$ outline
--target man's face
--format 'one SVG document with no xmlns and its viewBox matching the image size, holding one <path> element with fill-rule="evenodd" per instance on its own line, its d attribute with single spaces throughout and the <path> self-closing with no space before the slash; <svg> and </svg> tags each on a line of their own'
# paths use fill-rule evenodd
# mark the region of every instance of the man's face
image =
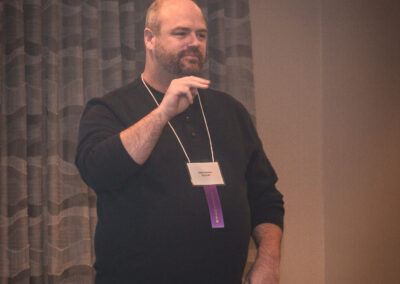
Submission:
<svg viewBox="0 0 400 284">
<path fill-rule="evenodd" d="M 159 34 L 155 35 L 154 52 L 155 58 L 160 66 L 170 73 L 178 76 L 197 75 L 201 72 L 203 66 L 206 58 L 207 28 L 203 17 L 198 7 L 188 1 L 182 1 L 179 6 L 171 4 L 162 6 L 159 16 L 160 26 Z"/>
</svg>

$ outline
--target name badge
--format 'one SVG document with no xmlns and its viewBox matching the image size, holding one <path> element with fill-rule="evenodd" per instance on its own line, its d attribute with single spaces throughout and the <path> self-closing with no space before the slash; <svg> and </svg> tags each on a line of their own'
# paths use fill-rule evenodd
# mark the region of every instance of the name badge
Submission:
<svg viewBox="0 0 400 284">
<path fill-rule="evenodd" d="M 189 171 L 191 181 L 194 186 L 217 185 L 225 185 L 222 175 L 218 162 L 200 162 L 198 163 L 186 163 Z"/>
</svg>

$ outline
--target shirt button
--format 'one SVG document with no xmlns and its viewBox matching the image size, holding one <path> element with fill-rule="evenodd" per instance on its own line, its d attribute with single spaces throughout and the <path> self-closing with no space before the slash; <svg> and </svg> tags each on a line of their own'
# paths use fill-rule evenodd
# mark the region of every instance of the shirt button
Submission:
<svg viewBox="0 0 400 284">
<path fill-rule="evenodd" d="M 188 121 L 190 120 L 190 116 L 187 115 L 185 118 L 187 122 Z"/>
<path fill-rule="evenodd" d="M 191 133 L 192 137 L 196 137 L 198 135 L 194 132 Z"/>
</svg>

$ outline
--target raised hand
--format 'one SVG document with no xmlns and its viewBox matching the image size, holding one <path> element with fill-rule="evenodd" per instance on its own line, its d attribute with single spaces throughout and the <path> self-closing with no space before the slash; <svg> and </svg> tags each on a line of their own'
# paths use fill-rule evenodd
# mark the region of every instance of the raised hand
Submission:
<svg viewBox="0 0 400 284">
<path fill-rule="evenodd" d="M 188 76 L 172 80 L 159 107 L 160 111 L 166 116 L 168 120 L 172 119 L 175 116 L 187 109 L 190 104 L 192 104 L 198 88 L 203 89 L 207 89 L 210 84 L 209 80 L 194 76 Z"/>
</svg>

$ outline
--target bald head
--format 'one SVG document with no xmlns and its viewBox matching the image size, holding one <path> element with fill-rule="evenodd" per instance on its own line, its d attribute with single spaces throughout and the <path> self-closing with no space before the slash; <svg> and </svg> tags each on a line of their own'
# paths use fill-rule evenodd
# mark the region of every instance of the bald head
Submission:
<svg viewBox="0 0 400 284">
<path fill-rule="evenodd" d="M 150 6 L 147 11 L 145 25 L 145 27 L 151 29 L 152 31 L 155 35 L 159 34 L 161 28 L 161 24 L 160 13 L 162 6 L 167 5 L 179 5 L 184 3 L 187 4 L 188 2 L 198 8 L 202 14 L 201 10 L 195 2 L 191 0 L 155 0 Z"/>
<path fill-rule="evenodd" d="M 207 34 L 208 36 L 207 26 L 200 8 L 192 0 L 157 0 L 149 7 L 146 18 L 146 26 L 144 30 L 144 41 L 146 49 L 146 61 L 144 74 L 149 78 L 151 77 L 166 78 L 169 80 L 178 76 L 199 74 L 206 60 Z"/>
</svg>

